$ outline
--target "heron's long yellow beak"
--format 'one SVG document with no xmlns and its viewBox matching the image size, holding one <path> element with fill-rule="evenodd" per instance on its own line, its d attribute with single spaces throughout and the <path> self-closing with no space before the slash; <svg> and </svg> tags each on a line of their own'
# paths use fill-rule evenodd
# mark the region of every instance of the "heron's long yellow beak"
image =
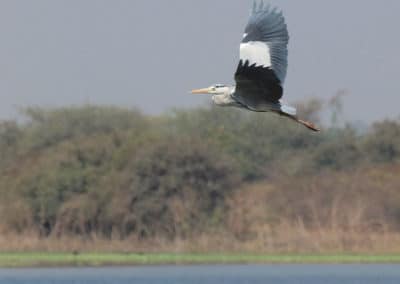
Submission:
<svg viewBox="0 0 400 284">
<path fill-rule="evenodd" d="M 204 89 L 200 89 L 192 90 L 191 93 L 194 94 L 209 94 L 210 92 L 210 88 L 202 88 Z"/>
</svg>

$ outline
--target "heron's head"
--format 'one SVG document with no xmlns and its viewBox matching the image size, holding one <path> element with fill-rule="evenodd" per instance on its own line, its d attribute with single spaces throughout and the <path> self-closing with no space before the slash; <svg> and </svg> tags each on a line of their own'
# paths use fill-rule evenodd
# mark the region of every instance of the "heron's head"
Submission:
<svg viewBox="0 0 400 284">
<path fill-rule="evenodd" d="M 230 92 L 230 87 L 226 86 L 222 84 L 216 84 L 207 88 L 194 90 L 193 89 L 192 94 L 207 94 L 218 95 L 222 95 L 229 94 Z"/>
</svg>

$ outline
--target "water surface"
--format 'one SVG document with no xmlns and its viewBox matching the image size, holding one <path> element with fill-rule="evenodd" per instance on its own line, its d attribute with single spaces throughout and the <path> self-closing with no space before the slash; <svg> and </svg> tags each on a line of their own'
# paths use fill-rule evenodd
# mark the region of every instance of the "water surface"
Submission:
<svg viewBox="0 0 400 284">
<path fill-rule="evenodd" d="M 400 284 L 400 265 L 234 265 L 228 266 L 214 265 L 212 266 L 164 266 L 117 268 L 75 268 L 35 269 L 0 269 L 0 284 L 63 284 L 71 283 L 75 284 L 92 283 L 129 284 L 133 283 L 154 284 L 219 284 L 223 283 L 236 284 L 263 284 L 267 283 L 298 284 L 302 283 L 313 284 L 370 284 L 374 283 L 391 284 Z"/>
</svg>

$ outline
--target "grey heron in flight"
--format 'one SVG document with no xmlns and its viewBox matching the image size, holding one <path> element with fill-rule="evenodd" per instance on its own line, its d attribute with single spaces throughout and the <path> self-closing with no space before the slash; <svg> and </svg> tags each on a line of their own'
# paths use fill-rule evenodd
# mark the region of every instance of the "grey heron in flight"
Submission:
<svg viewBox="0 0 400 284">
<path fill-rule="evenodd" d="M 256 112 L 273 112 L 291 119 L 301 124 L 314 131 L 320 131 L 313 123 L 302 120 L 297 117 L 297 112 L 295 108 L 284 104 L 280 101 L 283 95 L 283 85 L 286 77 L 288 52 L 287 47 L 289 40 L 289 36 L 286 23 L 282 13 L 261 1 L 258 5 L 255 0 L 252 12 L 240 45 L 240 61 L 235 76 L 236 86 L 227 86 L 220 83 L 204 89 L 193 90 L 192 94 L 213 94 L 212 99 L 215 104 L 219 106 L 229 106 L 242 108 Z"/>
</svg>

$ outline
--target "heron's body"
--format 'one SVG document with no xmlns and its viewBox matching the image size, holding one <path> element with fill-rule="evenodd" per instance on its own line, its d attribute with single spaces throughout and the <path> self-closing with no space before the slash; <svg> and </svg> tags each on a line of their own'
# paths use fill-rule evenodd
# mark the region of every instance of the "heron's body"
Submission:
<svg viewBox="0 0 400 284">
<path fill-rule="evenodd" d="M 230 87 L 221 84 L 215 85 L 205 89 L 195 90 L 192 92 L 198 94 L 202 93 L 213 94 L 213 102 L 217 105 L 243 108 L 251 111 L 260 112 L 273 112 L 292 119 L 315 131 L 319 131 L 312 123 L 303 121 L 297 118 L 296 108 L 281 103 L 283 92 L 283 85 L 286 77 L 288 52 L 287 47 L 289 40 L 289 36 L 285 20 L 281 12 L 278 12 L 276 8 L 269 6 L 264 7 L 262 0 L 259 5 L 255 2 L 251 16 L 245 30 L 242 41 L 240 45 L 240 60 L 235 75 L 236 86 Z"/>
<path fill-rule="evenodd" d="M 243 100 L 239 93 L 236 93 L 236 87 L 226 87 L 228 91 L 226 93 L 212 96 L 212 100 L 215 105 L 223 107 L 234 107 L 243 108 L 251 111 L 258 112 L 278 112 L 285 108 L 289 112 L 293 113 L 297 110 L 288 106 L 283 105 L 280 103 L 272 103 L 268 101 L 262 102 L 256 100 L 253 104 L 250 99 L 246 99 L 244 103 Z"/>
</svg>

